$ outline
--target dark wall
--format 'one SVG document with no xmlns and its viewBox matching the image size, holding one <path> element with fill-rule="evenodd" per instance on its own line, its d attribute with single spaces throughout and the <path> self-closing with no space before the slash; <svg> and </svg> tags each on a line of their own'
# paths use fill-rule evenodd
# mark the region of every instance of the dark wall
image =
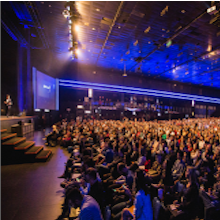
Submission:
<svg viewBox="0 0 220 220">
<path fill-rule="evenodd" d="M 1 28 L 1 109 L 5 109 L 4 101 L 6 97 L 6 94 L 10 94 L 12 99 L 13 103 L 12 113 L 16 114 L 18 113 L 17 92 L 17 42 L 13 40 L 3 28 Z"/>
</svg>

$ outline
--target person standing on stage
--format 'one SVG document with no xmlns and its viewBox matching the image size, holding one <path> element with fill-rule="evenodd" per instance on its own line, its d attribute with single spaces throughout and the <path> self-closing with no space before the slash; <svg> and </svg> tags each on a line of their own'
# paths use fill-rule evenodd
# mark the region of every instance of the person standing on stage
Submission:
<svg viewBox="0 0 220 220">
<path fill-rule="evenodd" d="M 6 115 L 7 117 L 10 116 L 11 109 L 12 103 L 12 99 L 11 101 L 10 95 L 7 94 L 6 97 L 6 101 L 5 99 L 4 103 L 6 106 Z"/>
</svg>

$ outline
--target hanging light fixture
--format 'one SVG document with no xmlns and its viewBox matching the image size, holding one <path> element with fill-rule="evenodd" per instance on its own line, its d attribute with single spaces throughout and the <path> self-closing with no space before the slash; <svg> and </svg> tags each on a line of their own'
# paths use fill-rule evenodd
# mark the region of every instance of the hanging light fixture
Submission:
<svg viewBox="0 0 220 220">
<path fill-rule="evenodd" d="M 125 77 L 127 76 L 126 71 L 126 64 L 124 62 L 124 72 L 122 76 Z"/>
<path fill-rule="evenodd" d="M 64 17 L 68 20 L 69 31 L 69 41 L 70 45 L 69 47 L 69 51 L 71 51 L 72 56 L 72 60 L 77 59 L 78 57 L 79 52 L 78 47 L 78 42 L 76 36 L 77 36 L 76 33 L 77 31 L 78 33 L 79 27 L 80 26 L 76 25 L 78 20 L 80 16 L 77 10 L 76 6 L 76 2 L 74 1 L 67 1 L 65 5 L 65 9 L 66 8 L 63 12 Z"/>
</svg>

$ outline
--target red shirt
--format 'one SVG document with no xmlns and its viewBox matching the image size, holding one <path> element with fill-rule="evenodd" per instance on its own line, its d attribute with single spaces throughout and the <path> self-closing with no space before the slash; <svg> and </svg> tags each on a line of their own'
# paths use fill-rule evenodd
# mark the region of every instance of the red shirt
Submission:
<svg viewBox="0 0 220 220">
<path fill-rule="evenodd" d="M 146 161 L 144 165 L 145 165 L 145 171 L 148 172 L 148 171 L 151 167 L 151 160 L 150 159 Z"/>
</svg>

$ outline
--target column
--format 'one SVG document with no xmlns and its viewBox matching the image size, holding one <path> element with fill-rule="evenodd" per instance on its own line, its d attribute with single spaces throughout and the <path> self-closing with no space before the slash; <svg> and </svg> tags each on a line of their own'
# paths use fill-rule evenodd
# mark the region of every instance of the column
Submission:
<svg viewBox="0 0 220 220">
<path fill-rule="evenodd" d="M 22 112 L 24 108 L 24 92 L 23 75 L 23 59 L 24 47 L 19 42 L 18 45 L 18 54 L 17 73 L 17 98 L 18 108 L 19 112 Z"/>
<path fill-rule="evenodd" d="M 32 98 L 33 94 L 32 89 L 32 85 L 31 68 L 31 47 L 30 36 L 31 38 L 30 28 L 27 28 L 28 41 L 27 50 L 27 79 L 26 84 L 27 82 L 26 91 L 26 110 L 28 114 L 31 114 L 32 112 Z"/>
</svg>

